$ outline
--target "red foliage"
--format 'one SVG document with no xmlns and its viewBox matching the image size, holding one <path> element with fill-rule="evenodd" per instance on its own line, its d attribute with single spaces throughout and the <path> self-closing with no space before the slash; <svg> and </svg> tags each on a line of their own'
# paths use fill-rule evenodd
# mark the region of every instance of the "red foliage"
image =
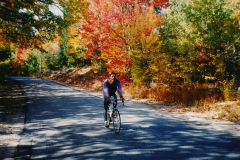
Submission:
<svg viewBox="0 0 240 160">
<path fill-rule="evenodd" d="M 168 7 L 168 4 L 169 0 L 153 0 L 153 2 L 152 2 L 154 6 L 155 6 L 159 7 L 164 8 Z"/>
<path fill-rule="evenodd" d="M 119 74 L 121 75 L 117 75 L 117 77 L 121 82 L 122 84 L 126 86 L 130 85 L 130 84 L 132 81 L 131 77 L 129 75 L 125 74 Z"/>
<path fill-rule="evenodd" d="M 12 62 L 13 67 L 23 66 L 25 64 L 25 60 L 27 57 L 27 53 L 28 49 L 20 48 L 18 48 L 16 52 L 16 55 Z"/>
<path fill-rule="evenodd" d="M 88 11 L 88 18 L 82 25 L 81 37 L 81 42 L 88 48 L 86 56 L 93 60 L 102 59 L 107 62 L 106 66 L 108 70 L 116 70 L 120 72 L 124 73 L 127 67 L 125 67 L 131 65 L 131 62 L 129 54 L 126 49 L 126 41 L 128 37 L 125 36 L 126 29 L 128 29 L 132 22 L 137 21 L 136 16 L 138 16 L 145 7 L 151 7 L 155 5 L 159 7 L 164 7 L 164 3 L 169 1 L 167 0 L 154 0 L 149 2 L 148 0 L 104 0 L 100 1 L 96 0 L 88 0 L 90 5 Z M 146 25 L 138 28 L 140 33 L 135 36 L 139 36 L 143 33 L 148 36 L 153 30 L 153 26 Z M 140 7 L 134 7 L 138 5 Z"/>
<path fill-rule="evenodd" d="M 26 58 L 27 50 L 28 49 L 19 48 L 18 50 L 17 48 L 17 52 L 16 56 L 18 60 Z"/>
</svg>

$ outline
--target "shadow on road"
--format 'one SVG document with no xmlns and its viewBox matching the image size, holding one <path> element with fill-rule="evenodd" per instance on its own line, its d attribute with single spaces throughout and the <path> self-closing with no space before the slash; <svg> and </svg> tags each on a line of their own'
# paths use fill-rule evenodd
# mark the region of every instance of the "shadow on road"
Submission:
<svg viewBox="0 0 240 160">
<path fill-rule="evenodd" d="M 174 119 L 164 117 L 165 112 L 155 111 L 160 113 L 149 112 L 147 108 L 142 107 L 141 105 L 127 102 L 125 107 L 119 106 L 122 120 L 122 129 L 119 135 L 114 134 L 112 126 L 108 129 L 103 126 L 103 117 L 102 98 L 93 96 L 87 92 L 75 90 L 69 87 L 51 82 L 38 79 L 22 78 L 14 78 L 21 84 L 20 87 L 28 98 L 28 109 L 25 126 L 17 152 L 14 158 L 17 159 L 104 159 L 240 159 L 240 140 L 236 137 L 223 133 L 212 130 L 204 129 L 199 125 L 180 122 Z"/>
<path fill-rule="evenodd" d="M 11 158 L 15 151 L 20 137 L 19 135 L 22 131 L 24 123 L 24 117 L 25 101 L 24 97 L 16 84 L 12 81 L 4 78 L 0 80 L 0 159 L 4 159 Z"/>
</svg>

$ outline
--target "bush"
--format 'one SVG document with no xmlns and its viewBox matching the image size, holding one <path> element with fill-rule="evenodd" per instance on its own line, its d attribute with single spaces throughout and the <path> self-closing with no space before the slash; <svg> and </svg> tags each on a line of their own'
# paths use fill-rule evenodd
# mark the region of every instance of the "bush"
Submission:
<svg viewBox="0 0 240 160">
<path fill-rule="evenodd" d="M 51 55 L 50 53 L 45 56 L 46 61 L 45 59 L 46 63 L 46 67 L 47 65 L 48 69 L 53 70 L 57 70 L 61 68 L 61 67 L 58 62 L 59 62 L 58 59 L 59 58 L 55 55 Z"/>
<path fill-rule="evenodd" d="M 22 70 L 25 76 L 26 75 L 30 75 L 32 74 L 40 71 L 40 66 L 38 62 L 38 60 L 36 56 L 32 54 L 29 54 L 28 58 L 25 62 L 25 64 L 22 69 Z"/>
<path fill-rule="evenodd" d="M 10 74 L 11 72 L 11 63 L 10 58 L 9 60 L 1 61 L 0 62 L 0 79 L 1 79 L 5 78 L 3 77 Z"/>
<path fill-rule="evenodd" d="M 107 71 L 105 70 L 107 70 L 105 65 L 105 61 L 100 59 L 101 60 L 97 60 L 97 61 L 93 63 L 92 69 L 94 73 L 103 73 Z"/>
<path fill-rule="evenodd" d="M 235 89 L 235 78 L 233 78 L 233 79 L 229 81 L 225 81 L 223 86 L 222 89 L 225 101 L 226 100 L 236 100 L 237 96 L 237 91 Z"/>
</svg>

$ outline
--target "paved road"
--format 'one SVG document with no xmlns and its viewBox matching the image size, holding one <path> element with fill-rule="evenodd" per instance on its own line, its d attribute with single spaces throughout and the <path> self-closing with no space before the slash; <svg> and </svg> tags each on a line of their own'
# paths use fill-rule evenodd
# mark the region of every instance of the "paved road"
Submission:
<svg viewBox="0 0 240 160">
<path fill-rule="evenodd" d="M 240 131 L 238 127 L 228 123 L 216 121 L 201 121 L 189 118 L 187 116 L 164 112 L 156 110 L 144 104 L 138 104 L 131 102 L 126 102 L 124 106 L 118 106 L 121 113 L 122 121 L 122 130 L 118 135 L 114 134 L 112 127 L 108 129 L 103 126 L 103 112 L 101 95 L 90 91 L 79 90 L 53 82 L 39 79 L 16 77 L 10 77 L 18 82 L 28 100 L 28 110 L 26 115 L 24 131 L 22 133 L 15 159 L 132 159 L 143 160 L 150 159 L 227 159 L 240 159 Z M 234 130 L 232 133 L 228 127 Z"/>
</svg>

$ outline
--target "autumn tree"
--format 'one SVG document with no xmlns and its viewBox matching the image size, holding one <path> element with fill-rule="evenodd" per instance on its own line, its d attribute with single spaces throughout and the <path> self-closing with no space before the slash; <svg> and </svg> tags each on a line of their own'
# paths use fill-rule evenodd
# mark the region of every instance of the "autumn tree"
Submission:
<svg viewBox="0 0 240 160">
<path fill-rule="evenodd" d="M 101 59 L 106 62 L 105 65 L 109 71 L 110 70 L 113 69 L 119 72 L 129 72 L 132 65 L 132 59 L 136 57 L 135 69 L 132 69 L 132 72 L 137 72 L 136 68 L 141 67 L 137 61 L 142 55 L 149 56 L 149 52 L 151 53 L 156 51 L 158 47 L 157 40 L 158 35 L 154 33 L 161 20 L 161 19 L 156 10 L 156 5 L 163 6 L 165 1 L 153 1 L 137 0 L 133 1 L 127 0 L 118 1 L 114 0 L 108 1 L 99 1 L 91 0 L 90 3 L 91 4 L 88 11 L 88 18 L 83 25 L 82 42 L 85 42 L 87 49 L 88 47 L 87 55 L 93 59 Z M 135 78 L 139 77 L 141 73 L 137 73 Z M 145 51 L 140 48 L 146 47 L 148 45 Z M 153 48 L 148 44 L 146 44 L 150 42 Z M 145 43 L 143 39 L 147 39 Z M 153 50 L 147 51 L 148 49 L 152 49 Z M 146 64 L 145 68 L 149 67 Z M 152 43 L 150 39 L 152 39 Z"/>
<path fill-rule="evenodd" d="M 62 66 L 67 64 L 68 41 L 68 37 L 67 33 L 68 27 L 84 18 L 85 14 L 85 10 L 88 5 L 85 0 L 55 0 L 57 1 L 47 0 L 38 1 L 36 0 L 30 1 L 22 0 L 24 1 L 7 0 L 5 1 L 0 1 L 1 5 L 0 8 L 0 18 L 1 22 L 0 27 L 0 36 L 6 44 L 13 44 L 21 49 L 23 48 L 30 49 L 36 48 L 40 50 L 43 54 L 47 51 L 42 47 L 42 44 L 47 43 L 54 38 L 59 35 L 61 36 L 60 42 L 62 49 L 59 53 L 58 62 Z M 20 56 L 16 56 L 17 59 Z M 23 61 L 20 58 L 19 61 Z M 20 52 L 16 52 L 17 54 Z M 43 57 L 42 55 L 39 57 Z"/>
<path fill-rule="evenodd" d="M 10 45 L 5 43 L 0 43 L 0 61 L 4 61 L 10 58 L 11 56 L 11 54 Z"/>
<path fill-rule="evenodd" d="M 79 43 L 79 40 L 81 36 L 79 35 L 79 31 L 81 26 L 80 23 L 76 23 L 68 27 L 68 38 L 69 36 L 68 45 L 68 65 L 71 66 L 80 66 L 85 65 L 82 62 L 83 59 L 86 58 L 85 54 L 86 50 L 85 46 L 83 44 Z"/>
<path fill-rule="evenodd" d="M 68 53 L 69 48 L 68 44 L 69 38 L 69 27 L 72 25 L 77 24 L 84 18 L 85 14 L 85 10 L 88 5 L 89 4 L 82 0 L 77 0 L 73 1 L 63 1 L 59 2 L 63 8 L 63 17 L 64 23 L 61 28 L 60 35 L 62 39 L 60 45 L 61 49 L 59 53 L 59 62 L 60 66 L 69 66 Z"/>
<path fill-rule="evenodd" d="M 134 19 L 124 22 L 128 25 L 124 29 L 124 33 L 126 41 L 128 52 L 131 58 L 132 63 L 131 72 L 135 83 L 141 83 L 143 82 L 148 83 L 157 79 L 156 74 L 161 70 L 159 59 L 163 59 L 162 55 L 158 54 L 162 44 L 159 35 L 157 31 L 158 26 L 161 24 L 161 17 L 156 11 L 153 4 L 145 3 L 141 3 L 140 7 L 133 10 L 132 14 L 134 15 Z"/>
<path fill-rule="evenodd" d="M 235 57 L 236 51 L 234 54 L 234 48 L 236 48 L 236 39 L 240 36 L 238 27 L 234 25 L 235 21 L 231 15 L 233 11 L 225 7 L 226 4 L 222 1 L 216 1 L 216 2 L 205 0 L 207 1 L 195 1 L 195 5 L 188 5 L 184 10 L 188 22 L 193 27 L 192 38 L 201 36 L 201 41 L 199 41 L 195 48 L 199 57 L 198 59 L 203 59 L 204 58 L 208 60 L 205 63 L 204 69 L 208 69 L 208 73 L 213 76 L 220 80 L 224 80 L 225 79 L 233 74 L 236 75 L 236 73 L 234 70 L 236 66 L 233 61 L 233 57 Z M 195 61 L 200 64 L 197 65 L 202 65 L 203 63 Z M 192 10 L 195 13 L 191 13 Z"/>
<path fill-rule="evenodd" d="M 12 51 L 12 48 L 10 44 L 6 43 L 3 42 L 5 41 L 1 41 L 0 44 L 0 79 L 4 77 L 3 76 L 7 75 L 10 71 L 11 67 Z"/>
<path fill-rule="evenodd" d="M 77 15 L 84 14 L 84 8 L 87 4 L 82 0 L 77 0 L 73 2 L 60 0 L 56 1 L 48 0 L 37 1 L 37 0 L 28 1 L 28 0 L 17 1 L 13 0 L 1 0 L 0 13 L 0 18 L 1 22 L 0 27 L 0 34 L 7 40 L 13 43 L 25 45 L 37 44 L 45 40 L 50 40 L 54 36 L 57 29 L 60 29 L 66 25 L 69 25 L 72 21 L 76 20 Z M 60 12 L 61 14 L 56 15 L 56 11 Z M 65 15 L 68 14 L 65 19 L 62 15 Z"/>
<path fill-rule="evenodd" d="M 232 46 L 228 48 L 235 54 L 232 54 L 232 60 L 235 64 L 235 73 L 240 73 L 240 41 L 239 28 L 240 30 L 240 5 L 238 0 L 227 0 L 226 6 L 224 7 L 228 8 L 233 11 L 232 16 L 233 20 L 233 29 L 235 30 L 235 34 L 233 35 L 235 40 L 234 45 L 230 45 Z M 239 81 L 240 79 L 240 75 L 238 74 L 237 75 Z"/>
<path fill-rule="evenodd" d="M 28 53 L 29 49 L 21 48 L 16 48 L 15 53 L 16 56 L 15 57 L 12 61 L 12 65 L 13 71 L 12 69 L 13 74 L 19 75 L 23 75 L 24 74 L 22 68 L 24 67 L 25 63 L 26 59 L 27 61 Z"/>
<path fill-rule="evenodd" d="M 169 85 L 175 85 L 183 81 L 191 81 L 190 75 L 193 75 L 194 69 L 192 62 L 194 58 L 191 54 L 194 50 L 194 47 L 189 44 L 189 39 L 186 35 L 191 33 L 191 28 L 186 23 L 186 19 L 184 14 L 182 11 L 182 5 L 187 2 L 169 1 L 170 5 L 166 11 L 162 15 L 163 22 L 158 29 L 162 43 L 162 46 L 160 52 L 165 57 L 159 60 L 161 64 L 165 64 L 161 67 L 161 71 L 158 75 L 159 81 Z"/>
<path fill-rule="evenodd" d="M 125 68 L 124 64 L 129 63 L 129 57 L 124 49 L 124 44 L 125 40 L 124 39 L 123 34 L 116 31 L 116 27 L 120 26 L 123 19 L 123 15 L 121 12 L 121 7 L 122 1 L 108 0 L 101 1 L 93 0 L 89 0 L 90 5 L 88 11 L 88 19 L 84 22 L 82 26 L 83 30 L 81 33 L 82 37 L 80 42 L 84 43 L 88 50 L 86 55 L 94 61 L 96 66 L 103 63 L 101 62 L 106 62 L 106 65 L 109 70 L 113 69 L 119 72 Z"/>
<path fill-rule="evenodd" d="M 163 44 L 163 50 L 171 59 L 169 64 L 174 72 L 173 73 L 179 72 L 178 77 L 172 77 L 172 79 L 182 78 L 189 82 L 204 81 L 208 76 L 216 79 L 217 80 L 221 80 L 225 79 L 231 75 L 237 75 L 236 69 L 238 65 L 232 60 L 240 52 L 236 50 L 238 47 L 237 39 L 239 39 L 239 27 L 235 26 L 236 20 L 232 16 L 232 10 L 226 7 L 226 3 L 220 0 L 216 1 L 205 0 L 179 1 L 172 0 L 170 3 L 170 9 L 166 15 L 165 13 L 163 27 L 160 31 L 161 35 L 164 39 Z"/>
</svg>

